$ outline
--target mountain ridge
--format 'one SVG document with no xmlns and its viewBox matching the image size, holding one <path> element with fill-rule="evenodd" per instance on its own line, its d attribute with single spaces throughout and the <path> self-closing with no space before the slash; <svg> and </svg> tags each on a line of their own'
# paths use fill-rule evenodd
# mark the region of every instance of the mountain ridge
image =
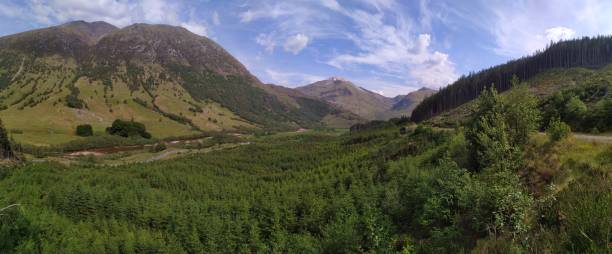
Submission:
<svg viewBox="0 0 612 254">
<path fill-rule="evenodd" d="M 332 77 L 307 85 L 295 88 L 297 90 L 307 95 L 327 101 L 369 120 L 385 120 L 394 117 L 409 116 L 413 108 L 425 98 L 436 92 L 434 90 L 424 87 L 405 95 L 399 95 L 392 98 L 384 96 L 357 85 L 346 79 L 337 77 Z"/>
</svg>

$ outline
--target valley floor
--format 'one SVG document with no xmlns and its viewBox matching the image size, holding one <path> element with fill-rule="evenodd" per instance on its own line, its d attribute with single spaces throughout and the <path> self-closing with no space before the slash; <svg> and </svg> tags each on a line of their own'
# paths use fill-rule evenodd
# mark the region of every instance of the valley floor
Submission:
<svg viewBox="0 0 612 254">
<path fill-rule="evenodd" d="M 39 162 L 0 167 L 0 207 L 17 204 L 0 212 L 0 253 L 328 253 L 452 253 L 472 250 L 483 254 L 496 250 L 522 250 L 526 252 L 603 252 L 610 249 L 610 225 L 612 213 L 612 144 L 582 141 L 577 136 L 555 144 L 549 144 L 544 136 L 536 135 L 528 145 L 524 171 L 517 172 L 521 184 L 503 185 L 509 176 L 495 180 L 485 173 L 470 171 L 465 138 L 459 131 L 412 128 L 404 135 L 395 127 L 355 132 L 311 131 L 234 139 L 218 136 L 212 146 L 198 148 L 196 144 L 168 146 L 166 150 L 155 152 L 142 150 L 76 158 L 52 157 Z M 491 233 L 499 217 L 521 229 L 501 227 Z M 519 223 L 512 218 L 515 213 L 527 215 Z M 506 199 L 520 194 L 528 199 Z"/>
</svg>

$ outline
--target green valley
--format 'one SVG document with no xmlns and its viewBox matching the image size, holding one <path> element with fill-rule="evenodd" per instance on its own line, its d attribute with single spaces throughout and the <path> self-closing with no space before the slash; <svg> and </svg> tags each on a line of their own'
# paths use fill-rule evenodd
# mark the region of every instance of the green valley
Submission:
<svg viewBox="0 0 612 254">
<path fill-rule="evenodd" d="M 374 1 L 327 0 L 308 1 L 30 0 L 0 1 L 0 254 L 93 253 L 133 254 L 272 253 L 326 254 L 565 253 L 612 253 L 612 35 L 597 35 L 612 31 L 607 21 L 612 5 L 600 1 L 536 2 Z"/>
</svg>

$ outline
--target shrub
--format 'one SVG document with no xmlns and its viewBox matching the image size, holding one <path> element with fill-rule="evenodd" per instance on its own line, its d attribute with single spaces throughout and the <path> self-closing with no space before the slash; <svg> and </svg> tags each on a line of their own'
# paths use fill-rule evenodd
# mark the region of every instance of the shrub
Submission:
<svg viewBox="0 0 612 254">
<path fill-rule="evenodd" d="M 570 126 L 556 118 L 556 119 L 552 120 L 547 130 L 546 131 L 550 141 L 552 142 L 556 142 L 566 138 L 569 134 L 571 131 Z"/>
<path fill-rule="evenodd" d="M 79 93 L 80 93 L 78 88 L 71 85 L 70 90 L 70 94 L 68 94 L 65 98 L 66 106 L 70 107 L 71 108 L 81 109 L 85 107 L 85 103 L 79 98 L 78 97 Z"/>
<path fill-rule="evenodd" d="M 91 125 L 89 124 L 81 124 L 83 125 L 78 125 L 76 128 L 76 135 L 83 137 L 92 136 L 93 136 L 93 129 Z"/>
<path fill-rule="evenodd" d="M 112 126 L 107 128 L 106 132 L 112 135 L 115 135 L 123 137 L 134 137 L 139 136 L 147 139 L 151 138 L 151 134 L 146 131 L 144 124 L 138 122 L 130 121 L 126 121 L 118 119 L 113 122 Z"/>
</svg>

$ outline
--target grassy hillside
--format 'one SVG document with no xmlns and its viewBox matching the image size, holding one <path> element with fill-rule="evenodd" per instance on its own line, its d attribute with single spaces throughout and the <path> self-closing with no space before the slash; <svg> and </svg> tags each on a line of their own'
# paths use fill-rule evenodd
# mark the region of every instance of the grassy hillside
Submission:
<svg viewBox="0 0 612 254">
<path fill-rule="evenodd" d="M 143 122 L 154 136 L 160 138 L 195 134 L 198 130 L 207 131 L 233 131 L 258 127 L 243 119 L 218 103 L 208 100 L 196 100 L 178 84 L 173 81 L 164 81 L 148 90 L 141 88 L 134 90 L 121 78 L 126 74 L 118 72 L 110 86 L 87 76 L 76 76 L 80 69 L 71 61 L 56 57 L 35 58 L 15 79 L 10 87 L 0 91 L 0 107 L 5 110 L 0 111 L 0 115 L 8 129 L 12 131 L 14 139 L 18 142 L 43 145 L 63 143 L 80 138 L 75 135 L 75 127 L 79 124 L 92 124 L 95 132 L 101 134 L 116 118 Z M 68 107 L 66 99 L 71 92 L 71 87 L 79 93 L 75 97 L 84 104 L 82 108 Z M 160 71 L 152 68 L 147 75 L 159 75 Z"/>
<path fill-rule="evenodd" d="M 415 108 L 411 116 L 414 121 L 420 122 L 453 109 L 478 97 L 483 90 L 494 84 L 498 91 L 506 91 L 512 87 L 511 78 L 515 76 L 522 80 L 528 80 L 544 72 L 560 68 L 564 69 L 581 67 L 586 68 L 598 68 L 612 63 L 612 36 L 595 36 L 556 42 L 548 46 L 545 50 L 536 52 L 532 55 L 517 59 L 461 77 L 456 81 L 425 100 Z"/>
<path fill-rule="evenodd" d="M 530 92 L 538 97 L 540 101 L 540 106 L 543 110 L 549 102 L 555 95 L 579 90 L 590 89 L 597 89 L 601 92 L 592 94 L 584 91 L 576 93 L 577 97 L 581 95 L 588 108 L 594 108 L 597 103 L 601 101 L 611 100 L 610 94 L 612 82 L 612 65 L 608 65 L 601 68 L 595 69 L 580 68 L 558 69 L 549 70 L 522 82 L 528 85 Z M 466 123 L 474 112 L 476 105 L 475 101 L 470 101 L 456 108 L 443 113 L 428 120 L 425 122 L 442 127 L 456 126 L 459 124 Z M 589 131 L 595 126 L 586 127 L 584 128 L 574 128 L 578 130 Z M 555 105 L 561 110 L 565 105 Z M 605 120 L 605 116 L 600 118 Z"/>
</svg>

